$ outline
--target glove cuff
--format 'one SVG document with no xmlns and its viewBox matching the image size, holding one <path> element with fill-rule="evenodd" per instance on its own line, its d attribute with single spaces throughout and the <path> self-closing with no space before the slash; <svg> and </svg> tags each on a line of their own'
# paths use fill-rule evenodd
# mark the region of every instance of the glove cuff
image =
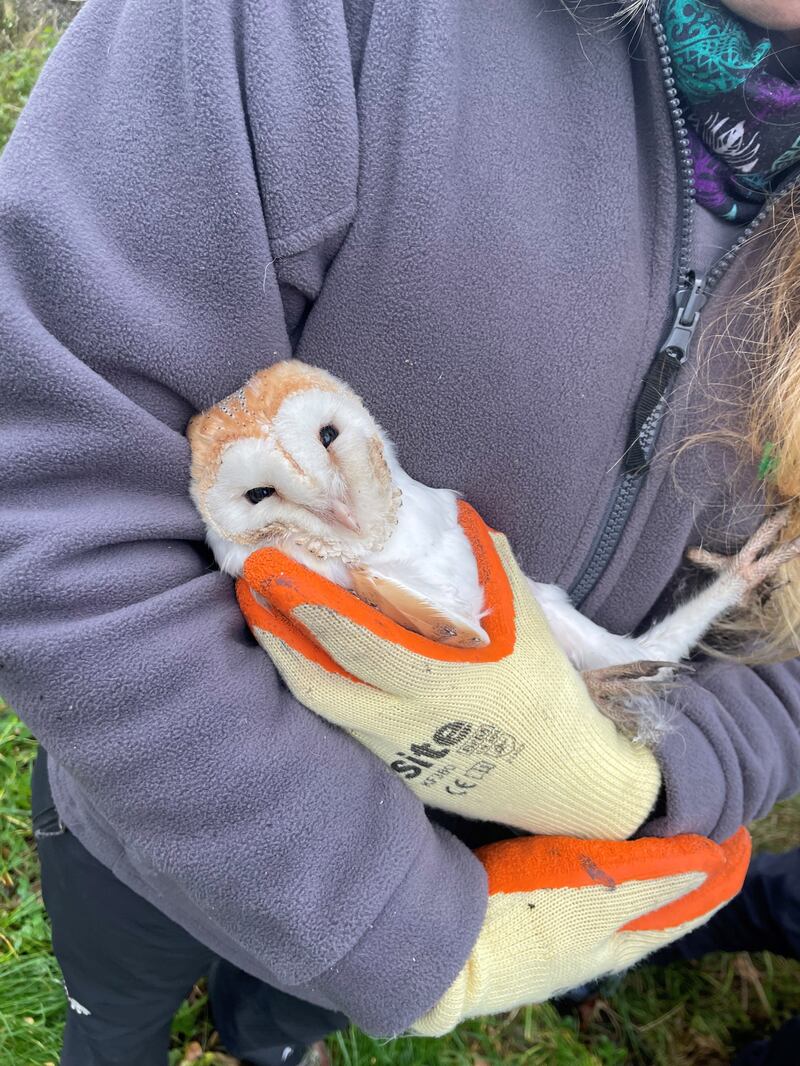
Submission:
<svg viewBox="0 0 800 1066">
<path fill-rule="evenodd" d="M 436 1004 L 410 1027 L 410 1032 L 415 1035 L 430 1037 L 440 1037 L 450 1032 L 466 1017 L 471 1016 L 467 1011 L 469 997 L 467 991 L 469 982 L 468 973 L 472 963 L 472 955 L 452 984 Z"/>
</svg>

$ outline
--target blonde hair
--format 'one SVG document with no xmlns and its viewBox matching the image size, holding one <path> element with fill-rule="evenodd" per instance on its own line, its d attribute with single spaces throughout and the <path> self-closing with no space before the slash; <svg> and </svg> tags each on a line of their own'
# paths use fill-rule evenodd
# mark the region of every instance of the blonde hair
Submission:
<svg viewBox="0 0 800 1066">
<path fill-rule="evenodd" d="M 800 195 L 792 190 L 772 208 L 769 224 L 771 243 L 749 291 L 742 301 L 748 324 L 744 341 L 749 371 L 746 404 L 739 417 L 742 458 L 759 465 L 768 504 L 785 506 L 790 517 L 782 536 L 783 542 L 800 536 Z M 736 657 L 753 662 L 777 661 L 796 656 L 800 648 L 800 557 L 786 565 L 774 591 L 765 602 L 755 601 L 723 628 L 746 639 Z"/>
</svg>

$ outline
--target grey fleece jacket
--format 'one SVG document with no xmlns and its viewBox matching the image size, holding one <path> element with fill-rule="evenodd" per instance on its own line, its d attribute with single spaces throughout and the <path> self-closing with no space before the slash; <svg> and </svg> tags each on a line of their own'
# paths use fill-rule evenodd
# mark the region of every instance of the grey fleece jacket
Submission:
<svg viewBox="0 0 800 1066">
<path fill-rule="evenodd" d="M 268 362 L 295 354 L 350 381 L 394 439 L 407 470 L 425 483 L 456 487 L 496 527 L 507 532 L 526 570 L 544 582 L 572 583 L 603 523 L 640 385 L 671 317 L 680 221 L 675 147 L 653 34 L 585 34 L 559 5 L 529 0 L 90 0 L 52 57 L 0 163 L 0 274 L 3 438 L 0 603 L 3 692 L 50 751 L 53 792 L 66 825 L 123 880 L 219 953 L 282 989 L 346 1012 L 369 1032 L 399 1032 L 436 1001 L 461 967 L 478 933 L 487 899 L 483 868 L 459 840 L 434 824 L 402 782 L 360 746 L 295 703 L 245 629 L 228 579 L 213 569 L 188 492 L 187 420 Z M 800 688 L 797 663 L 766 669 L 704 664 L 675 698 L 675 728 L 660 752 L 665 782 L 663 809 L 647 832 L 697 831 L 722 839 L 800 784 Z M 589 615 L 615 630 L 633 629 L 665 598 L 687 544 L 753 525 L 756 512 L 718 457 L 701 448 L 650 470 L 614 554 L 584 605 Z M 672 405 L 661 434 L 663 452 L 708 417 L 688 392 Z M 713 365 L 726 383 L 736 362 L 724 353 Z"/>
</svg>

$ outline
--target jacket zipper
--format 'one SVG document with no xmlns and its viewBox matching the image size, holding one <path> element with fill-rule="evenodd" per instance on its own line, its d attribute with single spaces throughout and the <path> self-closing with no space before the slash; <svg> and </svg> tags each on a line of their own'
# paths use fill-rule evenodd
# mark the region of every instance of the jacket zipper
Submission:
<svg viewBox="0 0 800 1066">
<path fill-rule="evenodd" d="M 635 406 L 621 473 L 595 539 L 577 577 L 569 589 L 570 599 L 579 608 L 595 588 L 617 548 L 654 454 L 660 428 L 667 410 L 669 396 L 697 329 L 701 310 L 744 244 L 760 225 L 778 198 L 800 182 L 800 174 L 796 174 L 773 194 L 724 255 L 715 262 L 705 278 L 689 268 L 694 222 L 694 176 L 688 134 L 673 75 L 671 56 L 657 8 L 651 2 L 648 12 L 657 43 L 662 75 L 676 143 L 682 192 L 681 223 L 677 262 L 678 276 L 673 323 L 646 374 Z"/>
</svg>

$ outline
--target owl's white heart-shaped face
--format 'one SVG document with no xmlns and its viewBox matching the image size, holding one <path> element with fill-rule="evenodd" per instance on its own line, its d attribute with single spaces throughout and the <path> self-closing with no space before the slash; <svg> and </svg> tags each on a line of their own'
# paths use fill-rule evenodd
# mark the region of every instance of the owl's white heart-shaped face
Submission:
<svg viewBox="0 0 800 1066">
<path fill-rule="evenodd" d="M 393 484 L 391 445 L 356 395 L 334 377 L 293 360 L 260 372 L 240 391 L 191 421 L 188 434 L 193 449 L 192 496 L 210 531 L 209 540 L 217 556 L 224 555 L 226 570 L 238 573 L 247 554 L 258 547 L 296 545 L 322 558 L 356 559 L 365 552 L 378 549 L 390 535 L 396 518 L 399 492 Z M 242 550 L 217 550 L 234 545 Z"/>
</svg>

